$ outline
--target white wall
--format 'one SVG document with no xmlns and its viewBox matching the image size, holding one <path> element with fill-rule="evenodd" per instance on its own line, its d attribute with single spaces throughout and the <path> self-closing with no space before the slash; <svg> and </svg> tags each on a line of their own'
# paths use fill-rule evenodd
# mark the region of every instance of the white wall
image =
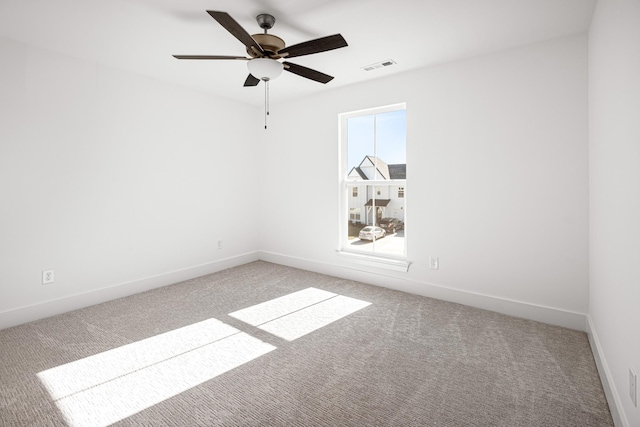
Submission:
<svg viewBox="0 0 640 427">
<path fill-rule="evenodd" d="M 587 35 L 582 34 L 416 71 L 408 72 L 326 92 L 314 97 L 271 107 L 270 127 L 262 148 L 262 178 L 261 258 L 266 259 L 522 316 L 584 330 L 588 301 L 588 186 Z M 412 264 L 408 273 L 396 273 L 356 265 L 336 255 L 338 226 L 338 142 L 337 118 L 339 113 L 407 101 L 407 214 L 408 256 Z M 428 270 L 428 256 L 440 257 L 440 270 Z M 368 274 L 376 271 L 387 276 Z"/>
<path fill-rule="evenodd" d="M 255 202 L 258 192 L 255 184 L 254 129 L 247 128 L 245 115 L 257 116 L 257 109 L 208 96 L 121 71 L 31 47 L 5 39 L 0 39 L 0 254 L 0 327 L 153 287 L 227 266 L 222 260 L 233 259 L 252 252 L 257 259 L 257 227 Z M 55 268 L 55 284 L 41 285 L 41 270 Z M 97 292 L 122 283 L 110 292 Z M 217 250 L 217 240 L 223 240 L 223 249 Z"/>
<path fill-rule="evenodd" d="M 594 352 L 600 359 L 610 393 L 610 400 L 614 399 L 624 426 L 640 426 L 640 410 L 632 405 L 628 390 L 628 373 L 630 366 L 640 375 L 640 56 L 640 3 L 636 0 L 607 0 L 598 2 L 589 34 L 589 79 L 590 229 L 590 326 L 593 339 L 598 345 Z"/>
</svg>

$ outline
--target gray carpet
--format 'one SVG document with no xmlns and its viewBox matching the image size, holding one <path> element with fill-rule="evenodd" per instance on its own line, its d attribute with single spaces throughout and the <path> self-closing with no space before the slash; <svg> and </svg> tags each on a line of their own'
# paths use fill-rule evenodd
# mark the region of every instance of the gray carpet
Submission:
<svg viewBox="0 0 640 427">
<path fill-rule="evenodd" d="M 0 331 L 0 426 L 79 426 L 83 425 L 162 426 L 609 426 L 613 424 L 585 333 L 259 261 L 170 286 Z M 289 315 L 279 312 L 278 297 L 307 294 L 309 288 L 325 291 L 320 300 L 293 307 Z M 231 313 L 274 300 L 267 305 L 267 318 L 253 322 Z"/>
</svg>

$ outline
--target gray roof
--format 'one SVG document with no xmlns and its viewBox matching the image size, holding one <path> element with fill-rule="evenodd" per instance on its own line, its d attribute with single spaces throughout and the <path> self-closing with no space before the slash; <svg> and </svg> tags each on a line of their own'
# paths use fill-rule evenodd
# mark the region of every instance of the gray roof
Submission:
<svg viewBox="0 0 640 427">
<path fill-rule="evenodd" d="M 360 164 L 360 166 L 354 167 L 352 169 L 349 173 L 350 176 L 354 170 L 357 172 L 361 179 L 365 180 L 369 180 L 369 179 L 361 168 L 362 165 L 367 161 L 376 166 L 377 171 L 383 180 L 394 179 L 406 179 L 406 164 L 397 164 L 389 165 L 375 156 L 365 156 L 365 157 Z"/>
<path fill-rule="evenodd" d="M 389 204 L 390 200 L 391 199 L 376 199 L 375 202 L 375 206 L 380 207 L 385 207 Z M 374 200 L 370 198 L 364 206 L 368 207 L 372 207 L 374 204 Z"/>
<path fill-rule="evenodd" d="M 392 165 L 388 165 L 389 174 L 389 178 L 392 179 L 406 179 L 406 164 L 394 164 Z"/>
<path fill-rule="evenodd" d="M 366 180 L 367 178 L 366 174 L 362 171 L 360 167 L 356 167 L 352 169 L 355 170 L 359 175 L 362 179 Z"/>
</svg>

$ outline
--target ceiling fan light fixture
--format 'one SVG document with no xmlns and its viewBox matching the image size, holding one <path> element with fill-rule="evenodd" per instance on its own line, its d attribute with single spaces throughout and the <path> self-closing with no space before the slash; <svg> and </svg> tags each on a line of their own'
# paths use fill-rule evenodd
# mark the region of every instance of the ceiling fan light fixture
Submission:
<svg viewBox="0 0 640 427">
<path fill-rule="evenodd" d="M 266 58 L 255 58 L 248 61 L 247 66 L 250 74 L 257 78 L 261 80 L 266 81 L 272 80 L 278 77 L 282 73 L 283 69 L 283 64 L 274 59 Z"/>
</svg>

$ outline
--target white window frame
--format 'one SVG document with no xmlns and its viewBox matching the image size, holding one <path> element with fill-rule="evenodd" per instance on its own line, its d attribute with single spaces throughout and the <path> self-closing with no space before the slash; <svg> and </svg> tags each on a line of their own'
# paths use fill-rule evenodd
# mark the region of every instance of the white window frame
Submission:
<svg viewBox="0 0 640 427">
<path fill-rule="evenodd" d="M 406 110 L 406 103 L 400 103 L 386 106 L 339 114 L 338 122 L 339 134 L 339 163 L 338 192 L 340 200 L 339 207 L 339 232 L 337 254 L 355 263 L 381 268 L 404 272 L 408 271 L 409 264 L 407 256 L 407 236 L 404 237 L 404 255 L 371 251 L 361 251 L 348 247 L 346 237 L 348 233 L 348 225 L 350 218 L 349 199 L 355 186 L 372 186 L 375 195 L 375 187 L 387 187 L 391 190 L 398 187 L 404 187 L 404 222 L 406 231 L 407 217 L 407 199 L 406 195 L 408 190 L 407 180 L 382 180 L 348 181 L 348 134 L 347 123 L 350 118 L 371 115 L 400 110 Z M 377 155 L 374 150 L 373 156 Z"/>
</svg>

